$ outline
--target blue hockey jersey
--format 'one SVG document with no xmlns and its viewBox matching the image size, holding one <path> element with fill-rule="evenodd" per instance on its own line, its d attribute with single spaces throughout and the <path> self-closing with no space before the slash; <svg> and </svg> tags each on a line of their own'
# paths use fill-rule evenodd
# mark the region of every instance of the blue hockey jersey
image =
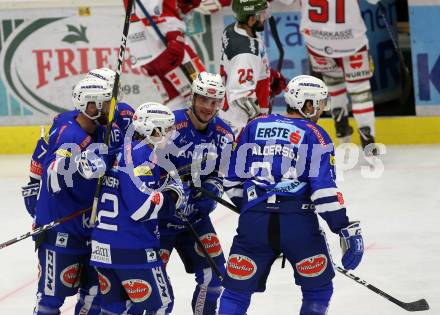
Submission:
<svg viewBox="0 0 440 315">
<path fill-rule="evenodd" d="M 104 126 L 98 126 L 94 133 L 90 135 L 79 125 L 75 119 L 70 119 L 65 122 L 56 124 L 49 135 L 47 151 L 43 160 L 43 168 L 40 193 L 36 207 L 36 225 L 41 226 L 62 217 L 67 216 L 77 211 L 91 207 L 97 183 L 97 179 L 85 179 L 78 171 L 78 161 L 82 152 L 90 148 L 90 144 L 103 142 L 105 130 Z M 46 232 L 45 241 L 47 246 L 57 246 L 60 251 L 77 253 L 82 252 L 87 252 L 87 246 L 86 241 L 90 236 L 91 231 L 89 223 L 90 212 L 86 212 L 81 216 L 70 220 Z M 111 143 L 109 150 L 120 145 L 122 143 Z M 66 242 L 58 243 L 61 234 Z"/>
<path fill-rule="evenodd" d="M 134 141 L 118 153 L 114 166 L 105 174 L 97 212 L 97 223 L 92 233 L 92 250 L 91 263 L 96 266 L 111 268 L 135 268 L 160 264 L 160 257 L 156 254 L 160 247 L 158 229 L 158 217 L 163 216 L 169 216 L 175 213 L 175 205 L 168 192 L 163 192 L 158 191 L 161 182 L 160 177 L 161 169 L 150 160 L 155 160 L 154 155 L 150 147 L 139 141 Z"/>
<path fill-rule="evenodd" d="M 132 118 L 134 114 L 135 111 L 129 104 L 120 102 L 121 103 L 117 103 L 115 114 L 114 121 L 122 131 L 122 137 L 124 137 L 128 129 L 132 122 Z"/>
<path fill-rule="evenodd" d="M 114 121 L 119 128 L 112 128 L 111 139 L 113 143 L 122 143 L 126 132 L 132 121 L 132 117 L 134 113 L 134 109 L 129 104 L 120 102 L 116 106 Z M 42 137 L 38 140 L 32 155 L 30 166 L 30 175 L 31 181 L 40 181 L 43 168 L 43 160 L 48 148 L 48 139 Z M 48 133 L 51 134 L 54 129 L 63 124 L 74 119 L 79 114 L 79 110 L 72 110 L 61 113 L 54 117 L 52 125 Z"/>
<path fill-rule="evenodd" d="M 41 176 L 43 171 L 43 160 L 48 148 L 48 140 L 47 136 L 42 136 L 37 142 L 36 146 L 34 150 L 31 158 L 30 169 L 30 174 L 31 181 L 37 181 L 41 180 Z M 77 110 L 70 111 L 64 112 L 54 117 L 53 122 L 48 134 L 51 134 L 54 129 L 59 125 L 61 125 L 73 119 L 78 115 L 79 111 Z"/>
<path fill-rule="evenodd" d="M 207 129 L 203 132 L 198 131 L 191 121 L 186 109 L 182 109 L 174 111 L 175 118 L 176 134 L 173 141 L 177 151 L 169 155 L 169 159 L 182 176 L 183 181 L 188 181 L 196 186 L 203 185 L 203 182 L 209 179 L 218 181 L 221 186 L 223 185 L 223 170 L 229 162 L 234 136 L 232 130 L 224 121 L 217 117 L 208 124 Z M 161 223 L 161 234 L 173 233 L 177 230 L 182 230 L 185 226 L 183 221 L 175 215 L 173 217 Z M 194 223 L 199 221 L 201 213 L 194 212 L 189 215 L 188 219 Z M 188 207 L 194 202 L 193 197 L 198 194 L 197 189 L 192 189 L 188 202 Z M 194 174 L 196 164 L 200 164 L 201 174 Z"/>
<path fill-rule="evenodd" d="M 319 214 L 326 220 L 333 231 L 337 231 L 348 224 L 343 198 L 335 183 L 335 160 L 333 143 L 327 133 L 320 126 L 309 120 L 298 118 L 290 118 L 280 115 L 268 115 L 251 121 L 244 130 L 233 153 L 227 177 L 224 183 L 226 192 L 233 202 L 240 207 L 242 212 L 253 209 L 258 203 L 279 200 L 285 200 L 292 201 L 293 206 L 275 210 L 281 212 L 314 211 Z"/>
</svg>

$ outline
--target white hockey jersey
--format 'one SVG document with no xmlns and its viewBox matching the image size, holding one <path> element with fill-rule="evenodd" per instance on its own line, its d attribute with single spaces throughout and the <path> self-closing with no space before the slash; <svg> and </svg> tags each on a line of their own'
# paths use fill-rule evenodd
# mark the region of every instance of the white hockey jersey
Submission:
<svg viewBox="0 0 440 315">
<path fill-rule="evenodd" d="M 227 104 L 244 97 L 257 99 L 262 113 L 269 107 L 270 78 L 270 70 L 267 52 L 262 36 L 258 32 L 256 38 L 248 36 L 245 30 L 237 27 L 235 22 L 224 29 L 222 40 L 222 52 L 220 72 L 225 79 Z"/>
<path fill-rule="evenodd" d="M 361 15 L 361 11 L 357 0 L 301 0 L 301 30 L 308 48 L 320 55 L 337 58 L 351 55 L 363 47 L 368 45 L 368 40 L 366 36 L 366 27 Z M 368 0 L 371 4 L 375 4 L 380 0 Z"/>
<path fill-rule="evenodd" d="M 137 18 L 132 17 L 127 40 L 128 44 L 127 45 L 130 50 L 130 55 L 133 66 L 138 67 L 150 62 L 162 53 L 166 49 L 165 45 L 143 14 L 141 10 L 135 2 L 134 13 Z M 177 0 L 170 0 L 162 6 L 161 1 L 155 1 L 158 2 L 153 14 L 146 8 L 152 17 L 160 31 L 165 36 L 168 32 L 177 31 L 184 32 L 186 27 L 178 9 Z M 142 1 L 146 7 L 148 2 Z M 150 2 L 149 7 L 153 6 Z"/>
</svg>

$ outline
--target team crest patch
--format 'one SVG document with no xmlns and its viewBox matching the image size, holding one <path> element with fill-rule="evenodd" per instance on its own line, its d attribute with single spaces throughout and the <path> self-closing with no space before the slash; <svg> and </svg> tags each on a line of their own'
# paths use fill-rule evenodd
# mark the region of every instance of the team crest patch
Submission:
<svg viewBox="0 0 440 315">
<path fill-rule="evenodd" d="M 251 258 L 241 255 L 234 254 L 229 257 L 227 265 L 227 272 L 228 276 L 234 279 L 239 280 L 245 280 L 249 279 L 254 276 L 257 270 L 257 266 L 255 262 Z"/>
<path fill-rule="evenodd" d="M 105 295 L 106 294 L 110 291 L 111 287 L 111 283 L 107 277 L 106 277 L 102 274 L 98 272 L 99 289 L 100 289 L 101 294 Z"/>
<path fill-rule="evenodd" d="M 324 254 L 319 254 L 308 258 L 306 258 L 298 262 L 295 266 L 297 271 L 301 276 L 308 277 L 316 277 L 322 274 L 325 270 L 327 266 L 328 262 L 327 258 Z"/>
<path fill-rule="evenodd" d="M 60 279 L 63 284 L 64 285 L 70 288 L 74 288 L 79 286 L 81 277 L 80 264 L 79 263 L 75 264 L 74 264 L 67 267 L 62 271 L 60 275 Z"/>
<path fill-rule="evenodd" d="M 123 281 L 122 280 L 122 285 L 126 291 L 128 295 L 131 300 L 132 301 L 136 303 L 142 302 L 146 300 L 151 296 L 152 290 L 151 285 L 147 282 L 143 280 L 139 279 L 131 279 Z"/>
<path fill-rule="evenodd" d="M 219 256 L 222 252 L 222 248 L 221 247 L 220 242 L 216 234 L 212 233 L 208 233 L 200 237 L 200 240 L 211 257 L 215 257 Z M 204 257 L 204 255 L 201 249 L 197 243 L 196 243 L 194 248 L 195 248 L 196 253 L 201 256 Z"/>
</svg>

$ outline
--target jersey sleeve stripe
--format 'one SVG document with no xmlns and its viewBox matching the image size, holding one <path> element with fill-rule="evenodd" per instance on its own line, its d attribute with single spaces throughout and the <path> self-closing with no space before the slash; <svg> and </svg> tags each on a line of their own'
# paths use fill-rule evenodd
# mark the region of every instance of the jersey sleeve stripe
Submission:
<svg viewBox="0 0 440 315">
<path fill-rule="evenodd" d="M 346 207 L 342 206 L 339 202 L 332 202 L 330 203 L 319 204 L 315 204 L 315 211 L 316 213 L 331 212 L 341 210 L 345 208 Z"/>
<path fill-rule="evenodd" d="M 143 221 L 151 219 L 156 219 L 159 211 L 161 208 L 163 204 L 163 197 L 161 193 L 159 205 L 153 202 L 152 203 L 151 197 L 154 195 L 150 195 L 148 199 L 131 215 L 131 218 L 136 221 Z"/>
<path fill-rule="evenodd" d="M 311 199 L 313 202 L 318 199 L 327 197 L 336 196 L 338 191 L 337 188 L 333 187 L 334 188 L 325 188 L 316 190 L 311 196 Z"/>
<path fill-rule="evenodd" d="M 339 202 L 337 196 L 335 195 L 333 196 L 325 197 L 316 199 L 313 201 L 315 205 L 322 204 L 337 202 Z"/>
</svg>

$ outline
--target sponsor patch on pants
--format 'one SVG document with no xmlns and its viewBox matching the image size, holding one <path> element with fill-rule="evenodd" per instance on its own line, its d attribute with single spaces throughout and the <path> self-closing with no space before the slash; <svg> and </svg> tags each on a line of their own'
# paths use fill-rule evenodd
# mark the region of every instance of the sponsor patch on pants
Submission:
<svg viewBox="0 0 440 315">
<path fill-rule="evenodd" d="M 109 279 L 102 274 L 98 272 L 99 289 L 100 289 L 101 294 L 105 295 L 106 294 L 110 291 L 111 287 L 111 283 L 110 283 Z"/>
<path fill-rule="evenodd" d="M 220 242 L 216 234 L 212 233 L 208 233 L 201 236 L 200 235 L 200 240 L 210 256 L 215 257 L 219 256 L 222 252 L 222 248 L 221 247 Z M 203 257 L 204 257 L 202 250 L 196 242 L 194 248 L 197 254 Z"/>
<path fill-rule="evenodd" d="M 64 285 L 70 288 L 74 288 L 79 286 L 80 282 L 81 275 L 80 274 L 80 265 L 81 264 L 77 263 L 67 267 L 62 271 L 60 275 L 60 279 L 63 284 Z"/>
<path fill-rule="evenodd" d="M 250 258 L 242 255 L 234 254 L 229 256 L 227 267 L 227 272 L 228 276 L 234 279 L 239 280 L 245 280 L 249 279 L 254 276 L 257 270 L 257 266 L 255 262 Z"/>
<path fill-rule="evenodd" d="M 308 258 L 306 258 L 298 262 L 295 266 L 297 271 L 301 276 L 308 277 L 316 277 L 322 274 L 325 270 L 327 266 L 328 262 L 327 258 L 324 254 L 319 254 Z"/>
<path fill-rule="evenodd" d="M 142 302 L 148 299 L 152 293 L 152 289 L 151 285 L 147 282 L 143 280 L 139 279 L 128 279 L 130 280 L 126 280 L 122 281 L 122 285 L 127 293 L 129 297 L 133 302 L 137 303 Z"/>
</svg>

